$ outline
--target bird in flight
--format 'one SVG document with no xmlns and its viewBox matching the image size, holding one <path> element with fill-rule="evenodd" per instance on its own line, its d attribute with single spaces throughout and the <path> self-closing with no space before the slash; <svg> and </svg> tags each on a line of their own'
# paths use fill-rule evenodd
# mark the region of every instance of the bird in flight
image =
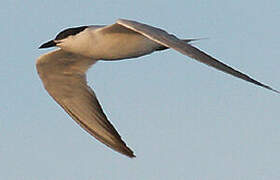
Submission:
<svg viewBox="0 0 280 180">
<path fill-rule="evenodd" d="M 157 51 L 168 49 L 173 49 L 198 61 L 219 70 L 241 79 L 275 92 L 280 94 L 280 92 L 223 63 L 198 49 L 189 43 L 196 39 L 180 39 L 173 35 L 161 29 L 145 24 L 130 20 L 120 19 L 114 24 L 105 26 L 103 25 L 95 25 L 76 27 L 63 30 L 54 39 L 42 44 L 39 48 L 59 47 L 60 48 L 39 57 L 36 62 L 36 68 L 46 90 L 61 107 L 84 129 L 98 140 L 114 150 L 131 158 L 135 156 L 132 150 L 128 147 L 114 127 L 107 118 L 102 109 L 93 90 L 87 85 L 86 72 L 93 64 L 99 60 L 112 61 L 139 57 Z"/>
</svg>

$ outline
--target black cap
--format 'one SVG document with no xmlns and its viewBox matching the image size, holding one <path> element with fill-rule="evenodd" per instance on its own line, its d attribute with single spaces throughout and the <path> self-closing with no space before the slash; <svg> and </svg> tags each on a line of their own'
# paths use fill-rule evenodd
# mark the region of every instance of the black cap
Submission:
<svg viewBox="0 0 280 180">
<path fill-rule="evenodd" d="M 55 44 L 54 40 L 50 40 L 52 41 L 49 41 L 43 44 L 39 47 L 39 49 L 43 48 L 47 48 L 56 46 L 56 42 Z"/>
</svg>

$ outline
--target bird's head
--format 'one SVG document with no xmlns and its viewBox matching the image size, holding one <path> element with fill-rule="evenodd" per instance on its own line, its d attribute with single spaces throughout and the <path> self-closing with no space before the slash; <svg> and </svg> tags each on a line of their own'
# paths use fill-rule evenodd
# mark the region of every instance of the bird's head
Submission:
<svg viewBox="0 0 280 180">
<path fill-rule="evenodd" d="M 43 44 L 39 47 L 39 49 L 44 48 L 48 48 L 58 46 L 64 42 L 65 42 L 81 32 L 87 28 L 89 26 L 81 26 L 79 27 L 69 28 L 64 30 L 59 33 L 58 34 L 55 38 L 55 39 L 49 41 Z"/>
</svg>

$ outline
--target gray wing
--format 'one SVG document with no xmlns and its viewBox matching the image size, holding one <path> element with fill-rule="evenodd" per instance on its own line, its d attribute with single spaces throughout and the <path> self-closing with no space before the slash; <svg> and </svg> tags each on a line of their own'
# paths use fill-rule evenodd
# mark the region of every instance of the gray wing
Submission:
<svg viewBox="0 0 280 180">
<path fill-rule="evenodd" d="M 106 117 L 92 89 L 87 85 L 85 73 L 90 66 L 95 63 L 95 60 L 63 51 L 64 50 L 56 50 L 38 58 L 36 65 L 38 73 L 43 83 L 45 88 L 52 97 L 80 126 L 97 139 L 109 147 L 121 153 L 130 157 L 135 157 L 132 150 L 129 149 L 121 138 L 121 137 Z"/>
<path fill-rule="evenodd" d="M 206 64 L 226 73 L 230 74 L 236 77 L 257 85 L 262 87 L 273 91 L 277 93 L 280 93 L 280 92 L 264 84 L 253 79 L 247 75 L 234 69 L 212 57 L 193 46 L 187 43 L 185 43 L 181 40 L 176 37 L 176 36 L 169 34 L 165 31 L 161 29 L 157 28 L 144 24 L 135 21 L 120 19 L 117 22 L 117 24 L 121 25 L 129 29 L 139 33 L 160 44 L 167 47 L 172 48 L 178 51 L 183 54 L 188 56 L 202 63 Z"/>
</svg>

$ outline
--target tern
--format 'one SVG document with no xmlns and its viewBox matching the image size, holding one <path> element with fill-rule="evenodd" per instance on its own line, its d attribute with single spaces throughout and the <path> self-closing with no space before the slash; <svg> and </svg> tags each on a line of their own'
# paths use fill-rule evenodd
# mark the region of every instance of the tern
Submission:
<svg viewBox="0 0 280 180">
<path fill-rule="evenodd" d="M 114 150 L 131 158 L 135 156 L 132 150 L 128 147 L 114 127 L 107 118 L 102 109 L 93 90 L 87 85 L 86 74 L 87 70 L 95 63 L 99 60 L 112 61 L 138 57 L 149 54 L 156 51 L 161 51 L 167 49 L 173 49 L 198 61 L 226 73 L 254 84 L 278 93 L 280 92 L 221 62 L 191 45 L 190 42 L 196 39 L 180 39 L 175 36 L 161 29 L 145 24 L 130 20 L 120 19 L 114 24 L 105 26 L 103 25 L 97 25 L 83 26 L 66 29 L 60 32 L 54 39 L 43 44 L 38 48 L 60 47 L 51 52 L 42 55 L 37 59 L 36 64 L 37 71 L 43 83 L 44 87 L 53 99 L 84 129 L 98 140 Z"/>
</svg>

